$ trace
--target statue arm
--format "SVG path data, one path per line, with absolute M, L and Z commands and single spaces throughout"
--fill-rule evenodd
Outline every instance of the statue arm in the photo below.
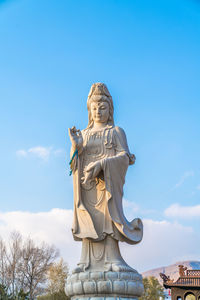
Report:
M 120 182 L 124 182 L 125 178 L 126 171 L 129 165 L 132 158 L 128 148 L 125 132 L 121 128 L 117 127 L 116 126 L 113 130 L 113 134 L 112 141 L 114 145 L 115 153 L 115 155 L 103 158 L 101 161 L 101 167 L 105 174 L 109 168 L 109 174 L 110 172 L 114 174 L 115 174 L 115 178 L 116 180 L 118 176 L 119 181 L 118 184 L 119 186 Z M 105 177 L 107 177 L 106 174 Z
M 123 129 L 119 127 L 116 126 L 115 128 L 114 135 L 116 147 L 116 153 L 126 153 L 129 159 L 129 163 L 130 165 L 134 164 L 136 159 L 134 154 L 132 154 L 130 153 L 127 141 L 126 135 Z

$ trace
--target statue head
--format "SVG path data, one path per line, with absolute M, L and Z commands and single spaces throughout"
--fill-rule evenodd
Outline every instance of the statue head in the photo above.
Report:
M 113 109 L 114 111 L 112 98 L 105 84 L 101 83 L 96 83 L 92 85 L 89 93 L 87 101 L 88 117 L 89 121 L 88 123 L 88 127 L 92 127 L 92 126 L 94 122 L 92 114 L 92 106 L 97 104 L 100 105 L 104 102 L 105 106 L 109 108 L 109 112 L 107 118 L 106 116 L 107 122 L 107 124 L 112 125 L 114 125 L 113 114 Z

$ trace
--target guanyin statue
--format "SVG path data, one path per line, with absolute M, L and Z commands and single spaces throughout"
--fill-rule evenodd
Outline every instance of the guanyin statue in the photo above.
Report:
M 112 98 L 105 84 L 101 83 L 96 83 L 92 85 L 87 101 L 88 117 L 89 120 L 87 128 L 81 131 L 74 127 L 69 130 L 69 135 L 72 143 L 71 156 L 71 170 L 73 174 L 74 194 L 74 217 L 72 231 L 75 240 L 82 241 L 82 252 L 80 261 L 77 268 L 72 272 L 79 273 L 88 270 L 122 272 L 132 272 L 133 270 L 123 259 L 120 253 L 118 243 L 120 241 L 130 244 L 136 244 L 141 241 L 143 234 L 143 225 L 141 220 L 137 218 L 130 222 L 126 218 L 123 212 L 122 202 L 123 194 L 123 187 L 128 166 L 134 164 L 135 157 L 129 150 L 125 133 L 122 128 L 114 125 L 113 112 L 113 103 Z

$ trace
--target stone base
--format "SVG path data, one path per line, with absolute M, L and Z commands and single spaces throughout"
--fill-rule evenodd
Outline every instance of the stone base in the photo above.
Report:
M 115 300 L 128 299 L 137 300 L 142 294 L 144 289 L 143 286 L 142 277 L 137 271 L 129 272 L 117 272 L 107 271 L 103 272 L 93 271 L 86 271 L 84 272 L 76 273 L 69 276 L 67 280 L 66 289 L 66 294 L 74 300 Z
M 73 297 L 70 299 L 77 300 L 138 300 L 138 298 L 132 298 L 132 297 L 130 298 L 120 297 L 110 296 L 112 297 L 107 296 L 103 297 L 104 296 L 100 297 L 97 296 L 97 297 Z

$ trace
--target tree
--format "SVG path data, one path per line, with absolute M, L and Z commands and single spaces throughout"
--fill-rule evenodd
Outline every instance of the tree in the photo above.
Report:
M 50 267 L 48 271 L 47 276 L 48 281 L 46 290 L 47 294 L 37 297 L 38 300 L 68 300 L 68 298 L 65 293 L 64 289 L 65 289 L 66 280 L 68 275 L 68 265 L 64 262 L 62 258 L 61 257 L 60 261 L 53 263 Z
M 144 294 L 138 299 L 143 300 L 150 300 L 154 299 L 155 300 L 159 300 L 160 298 L 164 299 L 165 298 L 164 293 L 164 288 L 162 287 L 156 277 L 150 276 L 151 277 L 147 277 L 143 278 L 144 290 Z
M 8 268 L 7 263 L 8 265 L 7 258 L 7 250 L 3 240 L 0 237 L 0 280 L 1 288 L 2 288 L 9 285 L 8 282 L 8 271 L 7 273 Z
M 48 280 L 48 284 L 47 289 L 48 293 L 53 294 L 58 293 L 62 291 L 64 291 L 65 286 L 67 277 L 68 275 L 68 267 L 66 263 L 64 262 L 62 258 L 61 258 L 59 262 L 55 263 L 52 264 L 49 269 L 47 275 Z
M 23 285 L 24 290 L 28 291 L 30 299 L 31 300 L 41 291 L 41 285 L 45 283 L 47 279 L 47 273 L 49 268 L 58 255 L 58 251 L 52 246 L 49 246 L 44 243 L 40 246 L 36 246 L 32 239 L 27 239 L 23 246 L 22 255 L 22 259 L 20 267 L 20 275 Z
M 2 284 L 0 284 L 0 300 L 12 300 L 9 294 L 8 293 L 6 286 L 5 286 Z
M 12 232 L 8 243 L 8 247 L 6 251 L 7 266 L 7 285 L 9 288 L 10 294 L 14 296 L 18 294 L 21 289 L 21 287 L 19 281 L 18 274 L 20 266 L 21 258 L 22 240 L 22 236 L 17 232 Z
M 18 299 L 16 300 L 29 300 L 29 293 L 26 293 L 21 289 L 18 294 L 16 298 Z
M 66 295 L 64 291 L 60 291 L 62 292 L 52 294 L 48 294 L 40 296 L 37 297 L 37 300 L 69 300 L 69 299 Z
M 47 273 L 52 263 L 54 262 L 58 255 L 58 252 L 56 248 L 43 243 L 39 245 L 34 242 L 31 238 L 23 239 L 19 233 L 15 232 L 11 234 L 11 235 L 7 244 L 0 238 L 0 284 L 5 287 L 7 294 L 11 297 L 13 297 L 8 299 L 19 299 L 24 300 L 28 297 L 29 300 L 34 299 L 40 292 L 44 290 L 44 285 L 47 280 Z
M 29 300 L 29 296 L 28 293 L 24 293 L 23 289 L 22 291 L 21 289 L 20 292 L 14 296 L 10 294 L 9 293 L 7 287 L 1 284 L 0 285 L 0 300 Z

